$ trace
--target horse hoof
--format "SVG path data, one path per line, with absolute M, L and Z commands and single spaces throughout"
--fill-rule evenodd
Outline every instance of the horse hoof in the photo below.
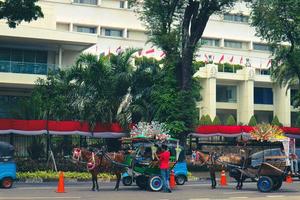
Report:
M 91 191 L 95 191 L 94 187 L 93 189 L 92 187 Z
M 120 189 L 116 188 L 115 187 L 114 191 L 118 191 Z

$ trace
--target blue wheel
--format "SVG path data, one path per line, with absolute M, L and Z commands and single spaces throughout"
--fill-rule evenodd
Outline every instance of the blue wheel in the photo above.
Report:
M 272 179 L 271 178 L 266 176 L 261 176 L 263 177 L 260 177 L 257 183 L 257 187 L 260 192 L 268 192 L 272 191 L 273 187 L 274 184 Z
M 149 189 L 152 191 L 159 191 L 161 190 L 163 186 L 163 182 L 160 176 L 153 176 L 149 178 Z

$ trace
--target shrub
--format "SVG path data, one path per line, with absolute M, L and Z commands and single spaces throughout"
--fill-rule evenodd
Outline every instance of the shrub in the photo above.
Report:
M 208 115 L 205 116 L 206 120 L 206 125 L 212 125 L 213 123 L 210 116 Z
M 275 115 L 271 123 L 273 125 L 279 126 L 281 127 L 284 125 L 280 122 L 279 121 L 279 120 L 277 116 Z
M 211 119 L 209 115 L 202 115 L 200 120 L 199 123 L 201 125 L 212 125 L 213 124 Z
M 300 127 L 300 115 L 298 115 L 296 119 L 295 127 Z
M 226 123 L 225 125 L 232 126 L 236 125 L 236 121 L 234 117 L 231 115 L 227 118 Z
M 249 121 L 248 125 L 251 126 L 256 126 L 257 125 L 257 121 L 254 115 L 253 114 Z
M 44 146 L 45 146 L 41 140 L 41 138 L 33 137 L 33 141 L 32 141 L 31 145 L 28 146 L 27 151 L 30 158 L 35 160 L 41 158 L 42 158 L 45 153 L 44 150 Z
M 214 119 L 212 124 L 215 125 L 222 125 L 222 123 L 219 117 L 216 115 Z

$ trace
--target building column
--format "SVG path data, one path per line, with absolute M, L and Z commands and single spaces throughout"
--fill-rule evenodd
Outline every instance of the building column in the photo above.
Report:
M 237 116 L 237 120 L 239 123 L 248 124 L 250 119 L 253 114 L 254 116 L 254 78 L 255 74 L 254 69 L 245 67 L 240 73 L 244 73 L 245 77 L 244 81 L 240 82 L 238 86 L 238 105 Z
M 61 70 L 62 64 L 62 48 L 60 45 L 58 53 L 58 65 Z
M 73 23 L 70 23 L 69 26 L 69 31 L 72 32 L 73 32 Z
M 210 64 L 206 65 L 206 71 L 208 75 L 206 79 L 202 79 L 201 82 L 202 89 L 201 90 L 202 101 L 200 103 L 200 117 L 199 115 L 200 119 L 202 115 L 208 115 L 211 117 L 212 121 L 216 115 L 216 80 L 217 66 L 213 64 Z
M 274 103 L 274 116 L 276 115 L 281 123 L 285 126 L 291 126 L 291 112 L 290 93 L 290 89 L 286 90 L 288 89 L 286 87 L 282 88 L 277 84 L 273 87 Z

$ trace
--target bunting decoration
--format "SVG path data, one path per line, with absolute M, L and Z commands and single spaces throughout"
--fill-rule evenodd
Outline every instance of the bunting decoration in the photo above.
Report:
M 233 62 L 234 58 L 234 57 L 233 55 L 229 61 L 231 64 Z

